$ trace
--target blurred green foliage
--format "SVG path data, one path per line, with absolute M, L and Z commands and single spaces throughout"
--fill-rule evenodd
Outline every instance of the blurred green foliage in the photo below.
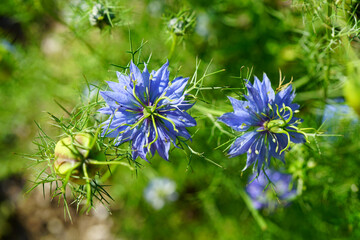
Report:
M 32 169 L 25 168 L 29 161 L 15 154 L 35 151 L 32 142 L 38 131 L 34 121 L 38 122 L 47 133 L 56 139 L 60 132 L 52 126 L 46 111 L 62 116 L 67 114 L 54 102 L 59 102 L 69 110 L 80 104 L 86 104 L 86 81 L 103 87 L 106 81 L 116 79 L 117 65 L 126 66 L 132 57 L 128 52 L 131 43 L 135 49 L 144 44 L 136 60 L 147 61 L 151 55 L 149 69 L 156 69 L 166 61 L 172 43 L 167 20 L 184 9 L 194 11 L 197 15 L 195 30 L 178 41 L 170 63 L 171 76 L 192 76 L 196 70 L 196 59 L 202 60 L 197 73 L 201 76 L 209 66 L 209 72 L 225 69 L 227 70 L 205 78 L 204 87 L 227 87 L 220 90 L 203 90 L 197 105 L 211 110 L 207 112 L 191 110 L 198 123 L 197 127 L 189 130 L 194 134 L 191 147 L 223 167 L 218 167 L 195 155 L 189 161 L 182 150 L 174 149 L 170 152 L 170 162 L 166 162 L 156 155 L 149 163 L 142 161 L 143 167 L 134 174 L 125 168 L 113 167 L 108 189 L 114 199 L 111 205 L 114 235 L 126 239 L 360 239 L 360 186 L 359 123 L 352 121 L 356 116 L 334 123 L 341 127 L 329 128 L 322 126 L 322 115 L 328 99 L 342 96 L 342 85 L 355 75 L 347 70 L 346 63 L 360 64 L 352 57 L 343 53 L 345 48 L 351 48 L 355 55 L 359 54 L 359 5 L 357 1 L 305 0 L 284 1 L 278 0 L 225 0 L 177 1 L 173 0 L 89 1 L 21 0 L 2 0 L 0 4 L 0 151 L 1 156 L 0 178 L 4 182 L 16 174 L 33 175 Z M 311 144 L 294 147 L 286 156 L 286 166 L 275 160 L 274 165 L 292 174 L 300 194 L 290 206 L 271 212 L 264 210 L 255 213 L 246 203 L 244 192 L 251 171 L 243 172 L 246 156 L 228 159 L 224 147 L 214 149 L 230 139 L 218 127 L 231 131 L 226 127 L 215 123 L 216 116 L 232 110 L 226 96 L 241 97 L 240 90 L 236 91 L 228 88 L 242 88 L 246 68 L 253 68 L 254 75 L 260 76 L 266 71 L 275 88 L 278 84 L 280 69 L 287 82 L 292 78 L 297 94 L 295 101 L 301 105 L 300 117 L 304 119 L 303 125 L 338 137 L 310 135 Z M 158 176 L 170 178 L 176 182 L 179 199 L 157 212 L 143 199 L 143 191 L 151 179 Z M 16 206 L 0 192 L 0 236 L 8 236 L 5 227 L 9 230 L 10 215 L 17 213 Z M 101 3 L 115 15 L 100 27 L 90 25 L 89 17 L 96 3 Z

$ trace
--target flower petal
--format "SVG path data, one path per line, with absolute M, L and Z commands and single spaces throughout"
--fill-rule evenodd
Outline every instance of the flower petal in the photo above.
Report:
M 151 81 L 150 82 L 150 102 L 153 103 L 154 103 L 157 98 L 160 97 L 163 92 L 165 88 L 167 88 L 169 84 L 169 74 L 168 68 L 169 62 L 167 61 L 159 70 L 155 72 Z
M 226 113 L 219 117 L 218 120 L 219 121 L 224 123 L 232 128 L 237 131 L 245 131 L 249 129 L 251 125 L 257 125 L 257 121 L 256 123 L 249 114 L 245 112 L 238 112 L 238 114 L 236 113 Z
M 257 138 L 259 134 L 257 132 L 253 131 L 246 133 L 243 135 L 237 138 L 230 148 L 228 154 L 230 157 L 234 157 L 242 154 L 248 151 L 248 150 L 253 143 Z

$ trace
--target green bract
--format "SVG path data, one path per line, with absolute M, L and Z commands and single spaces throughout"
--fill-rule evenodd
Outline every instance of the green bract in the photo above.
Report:
M 55 155 L 54 168 L 57 175 L 63 178 L 69 176 L 69 180 L 75 183 L 80 184 L 86 184 L 86 178 L 84 174 L 83 167 L 84 163 L 87 170 L 88 177 L 93 178 L 100 169 L 99 165 L 89 164 L 88 163 L 89 160 L 105 161 L 106 159 L 105 155 L 97 145 L 95 144 L 94 139 L 90 134 L 84 133 L 80 133 L 71 137 L 67 137 L 62 139 L 56 144 L 55 151 Z

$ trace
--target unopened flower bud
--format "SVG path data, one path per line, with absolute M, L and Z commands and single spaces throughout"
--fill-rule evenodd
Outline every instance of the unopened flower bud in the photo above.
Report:
M 56 144 L 55 151 L 55 155 L 54 168 L 57 175 L 61 177 L 66 177 L 70 172 L 70 180 L 78 184 L 85 184 L 86 181 L 83 170 L 83 164 L 86 164 L 86 166 L 89 178 L 92 178 L 99 169 L 99 165 L 92 165 L 87 163 L 87 160 L 91 159 L 99 161 L 105 161 L 105 155 L 95 144 L 93 147 L 91 146 L 93 138 L 90 134 L 84 133 L 78 133 L 73 138 L 67 137 L 62 139 Z
M 115 17 L 114 13 L 113 13 L 108 9 L 104 6 L 101 4 L 99 3 L 94 5 L 92 10 L 89 16 L 89 20 L 91 25 L 94 26 L 99 26 L 97 27 L 102 28 L 106 25 L 111 25 L 110 21 Z
M 195 14 L 191 12 L 186 11 L 179 14 L 178 15 L 178 16 L 173 18 L 169 20 L 168 25 L 168 27 L 169 31 L 173 33 L 177 36 L 183 36 L 193 31 L 195 27 Z

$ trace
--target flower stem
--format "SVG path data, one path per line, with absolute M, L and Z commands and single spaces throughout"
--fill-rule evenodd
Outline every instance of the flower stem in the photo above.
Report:
M 223 115 L 225 112 L 213 109 L 210 109 L 210 108 L 198 105 L 194 105 L 193 108 L 205 114 L 210 114 L 214 115 L 219 116 Z
M 86 163 L 94 165 L 122 165 L 127 167 L 131 170 L 134 170 L 134 168 L 128 164 L 124 162 L 118 161 L 100 161 L 94 160 L 90 160 Z
M 84 162 L 83 165 L 82 164 L 84 175 L 86 180 L 87 196 L 87 206 L 88 208 L 87 213 L 91 208 L 92 202 L 91 193 L 92 195 L 91 190 L 90 180 L 89 178 L 86 165 Z
M 238 188 L 239 194 L 242 198 L 250 212 L 261 229 L 264 231 L 267 229 L 267 225 L 265 221 L 256 209 L 254 208 L 251 200 L 247 194 L 244 190 L 245 189 L 241 188 L 242 187 Z
M 331 64 L 332 52 L 331 54 L 332 36 L 331 32 L 332 30 L 332 21 L 331 23 L 332 8 L 331 3 L 332 5 L 332 0 L 328 0 L 327 3 L 327 19 L 328 21 L 326 29 L 326 39 L 329 43 L 329 45 L 327 48 L 327 56 L 326 69 L 324 79 L 324 99 L 326 100 L 328 95 L 329 77 L 330 79 Z
M 168 58 L 170 61 L 176 48 L 177 42 L 177 37 L 174 33 L 172 36 L 172 43 L 170 51 L 168 57 Z

